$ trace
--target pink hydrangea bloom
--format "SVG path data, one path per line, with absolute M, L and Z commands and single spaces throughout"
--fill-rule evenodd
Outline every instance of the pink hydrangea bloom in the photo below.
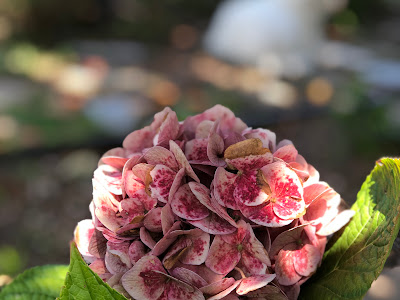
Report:
M 288 299 L 296 299 L 302 283 L 312 275 L 320 264 L 328 236 L 346 224 L 353 214 L 350 210 L 339 211 L 340 196 L 325 183 L 319 181 L 319 174 L 304 158 L 290 141 L 286 140 L 277 143 L 275 133 L 266 129 L 251 129 L 227 108 L 219 105 L 179 123 L 175 112 L 168 108 L 156 114 L 150 125 L 129 134 L 122 143 L 122 147 L 111 149 L 102 156 L 93 177 L 93 198 L 90 208 L 92 219 L 79 222 L 75 230 L 75 241 L 81 254 L 92 270 L 111 286 L 129 298 L 140 299 L 172 299 L 176 300 L 199 299 L 262 299 L 273 294 Z

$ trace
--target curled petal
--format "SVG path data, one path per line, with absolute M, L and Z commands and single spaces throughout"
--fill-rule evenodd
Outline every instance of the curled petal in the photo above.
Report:
M 162 231 L 164 235 L 168 232 L 174 223 L 174 216 L 170 205 L 168 204 L 164 206 L 161 211 L 161 219 Z
M 143 257 L 128 271 L 122 276 L 121 281 L 122 285 L 129 294 L 135 299 L 152 300 L 157 299 L 163 294 L 165 287 L 165 276 L 162 275 L 165 271 L 159 259 L 155 256 L 151 255 L 148 255 Z M 160 273 L 154 271 L 156 271 L 162 272 Z
M 190 299 L 195 300 L 203 300 L 205 299 L 202 293 L 196 288 L 181 281 L 174 278 L 174 279 L 168 282 L 165 289 L 165 293 L 167 297 L 166 299 L 171 300 L 186 300 Z
M 227 171 L 224 168 L 218 167 L 215 173 L 213 184 L 214 184 L 214 194 L 215 198 L 220 205 L 236 210 L 238 209 L 235 198 L 234 199 L 233 195 L 235 188 L 235 184 L 236 174 L 231 173 Z
M 152 197 L 153 197 L 164 203 L 168 203 L 169 194 L 176 175 L 176 172 L 167 167 L 163 165 L 156 165 L 150 172 L 150 174 L 152 181 L 149 186 L 151 193 Z
M 270 255 L 272 258 L 276 256 L 280 250 L 290 244 L 295 244 L 300 241 L 301 241 L 301 236 L 303 231 L 308 226 L 306 225 L 302 225 L 294 228 L 292 228 L 281 233 L 275 238 L 271 246 Z
M 226 159 L 226 161 L 229 165 L 234 167 L 235 169 L 245 171 L 251 170 L 258 169 L 272 162 L 273 161 L 273 157 L 271 153 L 267 152 L 268 153 L 257 155 L 248 155 L 248 156 L 231 159 Z
M 234 284 L 236 281 L 235 279 L 231 277 L 226 277 L 228 278 L 222 278 L 224 279 L 214 282 L 211 283 L 211 284 L 203 286 L 200 290 L 201 291 L 205 294 L 210 295 L 215 295 L 221 292 Z
M 306 244 L 299 250 L 294 251 L 293 256 L 293 264 L 296 271 L 299 275 L 308 276 L 315 272 L 321 260 L 321 256 L 318 248 L 314 247 L 314 245 Z
M 188 269 L 180 267 L 177 267 L 172 270 L 171 274 L 176 278 L 184 282 L 188 283 L 188 284 L 197 288 L 200 288 L 209 284 L 200 276 L 196 273 Z
M 87 219 L 80 221 L 77 225 L 74 231 L 74 240 L 80 253 L 81 253 L 86 262 L 93 262 L 96 258 L 89 252 L 89 248 L 90 242 L 95 231 L 95 228 L 91 219 Z
M 154 144 L 157 145 L 163 146 L 167 146 L 170 140 L 175 140 L 179 132 L 179 124 L 176 113 L 169 108 L 167 108 L 163 110 L 166 112 L 166 117 L 164 117 L 163 121 L 159 129 L 159 133 L 155 136 L 154 140 Z
M 147 162 L 148 164 L 152 165 L 156 165 L 160 164 L 164 165 L 169 168 L 176 171 L 178 170 L 178 165 L 173 154 L 168 150 L 162 147 L 158 146 L 154 146 L 144 151 L 144 158 Z
M 324 182 L 319 182 L 306 186 L 304 189 L 304 195 L 303 193 L 305 203 L 307 207 L 317 199 L 320 197 L 325 193 L 332 189 Z
M 345 210 L 340 213 L 328 224 L 324 226 L 320 229 L 317 232 L 318 235 L 323 236 L 327 236 L 341 229 L 344 225 L 348 223 L 350 219 L 354 216 L 355 212 L 356 211 L 350 210 Z
M 235 221 L 231 218 L 223 207 L 222 207 L 215 201 L 210 196 L 210 190 L 206 187 L 203 185 L 196 182 L 188 182 L 189 186 L 192 192 L 201 203 L 210 210 L 215 213 L 223 219 L 225 220 L 233 226 L 237 226 Z
M 128 192 L 127 189 L 129 189 L 132 185 L 133 183 L 133 191 L 130 192 L 135 192 L 140 187 L 137 187 L 135 182 L 132 180 L 137 180 L 138 178 L 132 172 L 132 168 L 143 159 L 141 154 L 135 154 L 126 162 L 123 168 L 122 175 L 122 183 L 123 181 L 122 188 L 122 196 L 125 197 Z
M 225 220 L 213 213 L 212 213 L 207 217 L 206 218 L 199 220 L 189 221 L 187 222 L 191 224 L 196 227 L 197 227 L 210 234 L 220 235 L 221 234 L 228 234 L 233 233 L 236 229 L 236 227 L 232 225 Z
M 289 224 L 294 220 L 285 220 L 280 218 L 274 213 L 273 209 L 273 205 L 270 203 L 264 203 L 258 206 L 249 206 L 241 205 L 240 210 L 244 216 L 254 222 L 254 223 L 268 227 L 281 227 Z
M 122 195 L 122 174 L 120 170 L 111 166 L 107 165 L 101 165 L 95 170 L 94 175 L 94 179 L 95 179 L 101 183 L 108 191 L 116 195 Z
M 263 275 L 258 275 L 249 277 L 242 279 L 239 285 L 236 290 L 237 294 L 242 295 L 244 295 L 252 291 L 256 290 L 265 286 L 273 280 L 277 276 L 274 274 L 265 274 Z
M 210 248 L 207 258 L 205 262 L 206 266 L 216 273 L 221 274 L 226 274 L 233 270 L 236 265 L 240 261 L 241 255 L 238 249 L 237 245 L 228 244 L 219 236 L 215 236 Z
M 181 168 L 176 175 L 170 189 L 168 199 L 169 204 L 172 200 L 172 199 L 176 192 L 182 184 L 184 176 L 185 176 L 185 169 L 183 168 Z
M 126 150 L 120 147 L 119 147 L 108 150 L 106 153 L 105 152 L 101 158 L 100 157 L 99 166 L 101 163 L 109 165 L 116 168 L 120 170 L 122 170 L 125 164 L 128 160 L 126 156 Z
M 267 265 L 252 255 L 251 252 L 245 251 L 247 250 L 242 250 L 241 254 L 241 258 L 240 265 L 242 266 L 243 270 L 247 272 L 247 274 L 254 275 L 256 275 L 265 274 L 267 270 Z
M 226 289 L 219 293 L 207 299 L 210 300 L 212 300 L 227 299 L 223 297 L 225 297 L 229 295 L 232 291 L 236 289 L 239 284 L 240 284 L 241 280 L 237 280 L 236 282 Z
M 156 243 L 149 233 L 145 228 L 146 227 L 141 227 L 140 230 L 140 239 L 143 243 L 144 244 L 151 249 L 153 249 L 156 244 Z
M 210 214 L 208 209 L 200 202 L 192 192 L 188 184 L 185 184 L 179 188 L 172 199 L 171 204 L 172 211 L 178 216 L 185 219 L 190 220 L 201 220 L 205 218 Z
M 153 232 L 162 232 L 161 213 L 162 209 L 161 207 L 157 207 L 153 209 L 146 215 L 146 216 L 143 223 L 146 228 L 147 229 Z
M 224 141 L 220 135 L 216 132 L 219 122 L 215 122 L 212 128 L 209 136 L 208 141 L 206 152 L 208 158 L 212 164 L 213 165 L 218 167 L 222 167 L 226 166 L 226 163 L 222 157 L 221 159 L 221 154 L 223 154 L 225 147 Z
M 88 248 L 89 253 L 94 256 L 98 258 L 104 258 L 106 250 L 106 246 L 107 240 L 99 230 L 95 229 L 92 236 L 91 236 Z M 78 248 L 81 254 L 84 255 L 84 251 L 83 253 L 81 250 L 78 245 Z M 77 241 L 76 244 L 79 245 Z
M 157 256 L 161 254 L 165 251 L 166 251 L 169 246 L 174 243 L 177 237 L 176 235 L 173 235 L 173 232 L 180 229 L 181 225 L 180 221 L 174 223 L 167 233 L 159 240 L 152 250 L 152 254 Z
M 249 233 L 248 237 L 243 245 L 244 248 L 251 256 L 256 258 L 266 265 L 271 267 L 271 262 L 267 252 L 263 245 L 256 237 L 253 231 L 253 230 L 249 224 L 247 224 Z
M 179 168 L 184 168 L 187 174 L 196 181 L 200 182 L 199 178 L 197 176 L 194 172 L 187 159 L 185 155 L 179 146 L 174 141 L 170 140 L 169 144 L 170 148 L 170 150 L 174 155 L 178 163 Z
M 108 270 L 113 274 L 124 273 L 129 270 L 132 266 L 129 256 L 128 252 L 129 246 L 129 242 L 125 242 L 116 244 L 116 243 L 107 242 L 107 250 L 105 256 L 105 264 Z
M 302 277 L 302 276 L 297 273 L 294 267 L 293 262 L 295 258 L 294 255 L 294 248 L 290 248 L 286 249 L 282 249 L 279 253 L 275 265 L 275 270 L 277 278 L 279 283 L 286 286 L 292 285 L 298 282 Z

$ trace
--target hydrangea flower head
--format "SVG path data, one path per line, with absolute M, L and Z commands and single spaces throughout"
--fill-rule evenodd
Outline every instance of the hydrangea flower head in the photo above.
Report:
M 299 153 L 290 141 L 284 140 L 277 144 L 275 133 L 266 129 L 251 129 L 227 108 L 219 105 L 179 123 L 175 112 L 168 108 L 156 114 L 150 125 L 129 134 L 119 148 L 111 149 L 103 155 L 93 177 L 93 199 L 90 205 L 92 219 L 79 222 L 75 230 L 75 241 L 84 259 L 101 278 L 127 297 L 134 299 L 171 299 L 176 300 L 199 299 L 267 299 L 272 292 L 284 299 L 296 299 L 300 285 L 314 273 L 321 262 L 328 236 L 346 224 L 353 214 L 350 210 L 339 211 L 340 197 L 327 183 L 319 182 L 319 174 Z

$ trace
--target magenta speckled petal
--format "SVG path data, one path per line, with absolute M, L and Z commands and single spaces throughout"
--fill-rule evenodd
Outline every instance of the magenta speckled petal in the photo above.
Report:
M 171 203 L 171 208 L 174 213 L 178 216 L 185 219 L 190 220 L 201 220 L 207 217 L 210 213 L 208 209 L 200 202 L 192 192 L 188 184 L 185 184 L 179 188 L 172 199 Z
M 290 219 L 290 220 L 298 218 L 304 214 L 305 212 L 305 204 L 303 200 L 301 199 L 296 199 L 289 197 L 280 197 L 282 198 L 277 198 L 276 201 L 273 206 L 273 210 L 276 215 L 280 218 L 283 219 Z
M 250 292 L 258 289 L 263 287 L 272 281 L 277 276 L 274 274 L 265 274 L 263 275 L 258 275 L 249 277 L 242 279 L 239 285 L 236 290 L 237 294 L 241 295 L 245 295 Z
M 214 124 L 214 122 L 209 120 L 205 120 L 198 124 L 198 125 L 195 132 L 195 139 L 209 138 L 208 137 L 212 128 Z
M 151 196 L 166 204 L 168 201 L 170 191 L 176 175 L 176 172 L 169 168 L 163 165 L 157 165 L 150 171 L 150 175 L 152 179 L 151 185 L 150 183 L 149 187 L 151 192 Z
M 145 246 L 141 241 L 137 240 L 131 243 L 129 247 L 128 252 L 129 257 L 132 264 L 133 265 L 146 254 Z
M 175 171 L 178 171 L 178 164 L 173 154 L 168 150 L 162 147 L 158 146 L 154 146 L 154 147 L 144 150 L 144 158 L 147 162 L 148 164 L 152 165 L 156 165 L 161 164 Z
M 233 195 L 237 203 L 243 204 L 247 206 L 255 206 L 259 205 L 263 203 L 267 200 L 269 196 L 262 190 L 258 183 L 257 175 L 257 171 L 251 171 L 253 172 L 243 174 L 243 175 L 237 177 L 235 181 L 235 187 Z
M 124 192 L 130 197 L 135 194 L 137 190 L 143 189 L 145 188 L 144 184 L 140 182 L 137 176 L 136 177 L 132 171 L 133 170 L 128 170 L 127 172 L 126 170 L 125 176 L 123 180 Z
M 147 255 L 142 258 L 128 271 L 122 276 L 121 281 L 122 285 L 129 294 L 135 299 L 148 300 L 152 300 L 157 299 L 163 294 L 165 287 L 165 277 L 162 273 L 166 272 L 165 271 L 159 259 L 152 255 Z M 163 272 L 161 273 L 156 272 L 155 271 Z
M 273 205 L 270 203 L 264 203 L 258 206 L 249 206 L 241 205 L 240 210 L 244 216 L 254 222 L 254 223 L 268 227 L 281 227 L 289 224 L 294 220 L 285 220 L 280 218 L 274 213 L 273 209 Z
M 114 167 L 107 165 L 101 165 L 95 170 L 94 175 L 94 179 L 95 179 L 101 183 L 108 191 L 116 195 L 122 195 L 122 174 L 120 170 Z
M 204 232 L 197 236 L 190 236 L 191 241 L 191 245 L 188 249 L 188 250 L 185 254 L 181 259 L 181 262 L 185 264 L 195 265 L 199 265 L 205 262 L 206 259 L 209 251 L 210 245 L 210 235 Z
M 223 167 L 218 167 L 215 173 L 213 184 L 214 184 L 214 195 L 219 204 L 228 208 L 232 209 L 237 210 L 238 208 L 236 201 L 233 195 L 235 188 L 235 182 L 237 175 L 233 173 L 228 172 Z
M 165 290 L 167 298 L 165 299 L 172 300 L 189 300 L 187 299 L 196 300 L 203 300 L 205 299 L 203 295 L 198 289 L 179 280 L 175 279 L 176 280 L 170 280 L 166 285 Z
M 241 157 L 232 159 L 226 159 L 226 162 L 238 170 L 249 172 L 247 171 L 258 169 L 272 162 L 273 161 L 273 157 L 271 153 L 267 151 L 267 153 L 260 155 L 249 155 L 245 157 Z
M 167 114 L 163 121 L 161 125 L 158 133 L 155 137 L 154 140 L 154 144 L 157 145 L 167 147 L 170 140 L 175 140 L 179 132 L 179 128 L 180 126 L 177 117 L 176 113 L 169 108 L 167 108 L 163 110 L 167 112 Z
M 189 221 L 187 222 L 189 223 L 196 227 L 201 229 L 205 232 L 212 234 L 218 235 L 223 234 L 221 235 L 233 233 L 236 229 L 236 227 L 232 225 L 225 220 L 221 218 L 217 215 L 213 213 L 212 212 L 209 216 L 201 220 Z
M 168 249 L 169 246 L 174 243 L 177 237 L 176 235 L 172 236 L 171 235 L 174 231 L 179 230 L 181 226 L 181 221 L 176 221 L 169 230 L 156 244 L 152 250 L 152 254 L 158 256 Z
M 210 248 L 207 258 L 205 262 L 206 266 L 210 268 L 213 271 L 219 274 L 226 274 L 233 270 L 236 265 L 240 261 L 241 255 L 237 245 L 233 244 L 229 244 L 224 241 L 220 236 L 216 236 L 213 241 Z
M 316 233 L 321 236 L 327 236 L 331 234 L 332 234 L 340 229 L 349 222 L 350 219 L 354 216 L 355 212 L 356 211 L 350 210 L 345 210 L 338 214 L 331 222 L 319 229 Z
M 187 142 L 185 146 L 185 154 L 187 158 L 190 162 L 191 163 L 197 164 L 210 163 L 208 158 L 207 153 L 208 138 L 204 138 L 202 139 L 195 139 Z
M 243 270 L 244 272 L 245 270 L 246 275 L 256 275 L 265 274 L 267 270 L 267 265 L 262 262 L 251 254 L 252 253 L 245 250 L 242 250 L 241 255 L 241 259 L 239 264 Z
M 125 197 L 127 193 L 127 189 L 132 189 L 131 187 L 132 183 L 134 185 L 133 190 L 133 192 L 137 190 L 136 183 L 132 181 L 134 180 L 138 180 L 137 176 L 133 175 L 132 170 L 133 167 L 137 164 L 142 161 L 142 155 L 140 154 L 134 154 L 125 164 L 123 168 L 122 175 L 122 193 L 123 197 Z

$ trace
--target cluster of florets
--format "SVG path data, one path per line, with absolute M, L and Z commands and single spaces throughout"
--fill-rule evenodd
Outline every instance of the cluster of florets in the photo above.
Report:
M 171 300 L 204 299 L 296 299 L 301 285 L 315 272 L 321 261 L 328 236 L 345 225 L 354 212 L 347 210 L 339 212 L 340 196 L 328 184 L 319 181 L 319 174 L 299 153 L 290 141 L 284 140 L 277 144 L 275 133 L 265 129 L 252 129 L 225 107 L 219 105 L 179 123 L 175 112 L 168 108 L 156 114 L 151 125 L 131 133 L 124 140 L 123 147 L 110 150 L 101 158 L 93 179 L 93 200 L 90 206 L 93 219 L 80 221 L 75 231 L 75 241 L 84 259 L 103 280 L 129 298 L 141 300 L 167 299 Z

